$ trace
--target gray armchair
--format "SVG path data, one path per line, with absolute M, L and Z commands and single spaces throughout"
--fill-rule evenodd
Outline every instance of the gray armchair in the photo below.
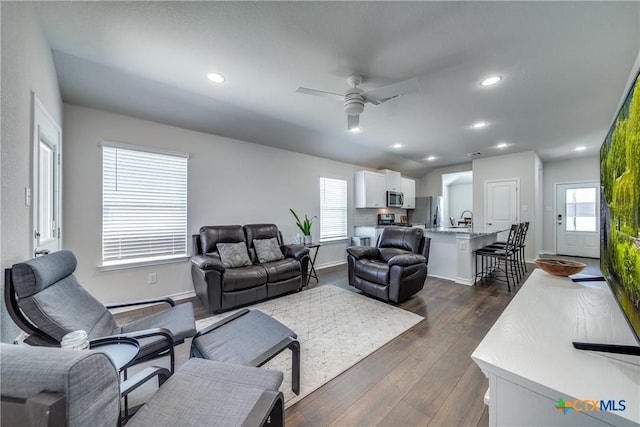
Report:
M 77 261 L 72 251 L 62 250 L 17 264 L 5 271 L 5 300 L 9 313 L 18 326 L 30 335 L 26 342 L 37 345 L 58 346 L 64 335 L 75 330 L 85 330 L 90 340 L 116 335 L 125 336 L 137 339 L 140 343 L 140 351 L 135 363 L 170 355 L 171 373 L 174 369 L 174 346 L 195 334 L 195 324 L 192 303 L 177 304 L 169 298 L 164 298 L 136 301 L 105 306 L 88 293 L 79 283 L 73 274 L 77 265 Z M 113 308 L 151 304 L 166 304 L 169 308 L 140 319 L 118 326 L 109 310 Z
M 423 230 L 409 227 L 385 227 L 381 235 L 377 247 L 357 246 L 347 248 L 349 284 L 365 293 L 386 301 L 399 302 L 404 301 L 422 289 L 426 279 L 430 245 L 430 238 L 424 236 Z
M 0 344 L 1 405 L 1 425 L 17 425 L 33 427 L 48 426 L 91 427 L 115 427 L 119 424 L 122 389 L 134 388 L 139 384 L 120 383 L 117 370 L 107 355 L 98 351 L 73 350 L 16 345 Z M 284 426 L 283 395 L 278 390 L 283 378 L 282 372 L 265 369 L 231 365 L 200 359 L 190 359 L 172 375 L 126 424 L 130 427 L 155 427 L 170 426 L 197 427 L 209 425 L 232 426 L 261 426 L 270 421 L 269 426 Z

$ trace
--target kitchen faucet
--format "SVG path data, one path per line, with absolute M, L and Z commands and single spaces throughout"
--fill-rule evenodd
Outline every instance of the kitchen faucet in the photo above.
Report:
M 464 217 L 465 213 L 469 213 L 471 216 L 471 220 L 469 224 L 469 226 L 473 227 L 473 215 L 472 211 L 468 210 L 464 210 L 461 214 L 460 218 L 462 219 L 466 218 Z

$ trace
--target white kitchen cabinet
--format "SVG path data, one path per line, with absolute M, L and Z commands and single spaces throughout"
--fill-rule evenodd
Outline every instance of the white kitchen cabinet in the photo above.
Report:
M 386 178 L 384 174 L 376 172 L 363 170 L 356 172 L 355 179 L 355 208 L 382 208 L 386 207 L 386 192 L 385 188 L 386 184 Z
M 407 209 L 415 209 L 415 180 L 407 178 L 401 178 L 401 190 L 404 196 L 402 208 Z
M 378 171 L 385 175 L 385 191 L 392 191 L 401 192 L 402 183 L 401 179 L 401 173 L 399 172 L 386 169 L 382 169 L 384 170 Z

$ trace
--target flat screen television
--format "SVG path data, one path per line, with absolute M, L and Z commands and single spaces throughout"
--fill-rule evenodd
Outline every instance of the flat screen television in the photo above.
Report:
M 601 272 L 611 289 L 635 336 L 640 345 L 640 82 L 640 74 L 638 74 L 631 87 L 600 149 L 601 217 Z M 587 343 L 573 343 L 576 348 L 617 353 L 640 355 L 640 346 L 627 346 Z

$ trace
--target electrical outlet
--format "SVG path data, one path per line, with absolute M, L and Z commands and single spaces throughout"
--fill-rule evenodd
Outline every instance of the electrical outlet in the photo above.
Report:
M 148 276 L 148 283 L 149 285 L 156 284 L 158 280 L 157 275 L 157 273 L 149 273 Z

